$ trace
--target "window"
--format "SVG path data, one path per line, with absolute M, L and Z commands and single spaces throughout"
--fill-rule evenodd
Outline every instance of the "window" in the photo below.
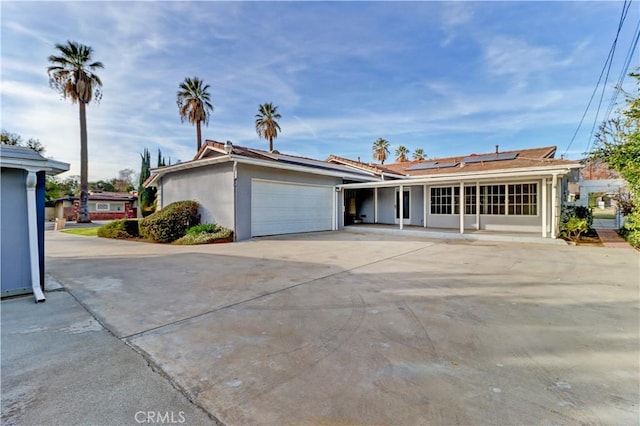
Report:
M 480 187 L 481 207 L 481 214 L 490 215 L 505 215 L 505 204 L 506 200 L 505 193 L 505 185 L 484 185 Z
M 529 183 L 525 184 L 516 184 L 508 185 L 508 215 L 537 215 L 537 185 L 534 183 Z
M 108 211 L 110 210 L 110 206 L 109 203 L 96 203 L 96 211 Z
M 431 205 L 430 210 L 431 214 L 452 214 L 452 210 L 453 194 L 452 187 L 431 187 Z
M 476 187 L 474 186 L 466 186 L 465 189 L 465 214 L 476 214 L 476 198 L 477 200 Z
M 459 214 L 461 202 L 460 197 L 460 186 L 454 186 L 452 187 L 431 187 L 431 214 Z M 475 186 L 467 186 L 464 191 L 465 193 L 465 214 L 476 214 L 476 190 Z
M 490 215 L 505 215 L 505 214 L 518 216 L 527 215 L 537 215 L 537 184 L 533 183 L 526 183 L 524 184 L 494 185 L 485 185 L 480 187 L 481 214 Z

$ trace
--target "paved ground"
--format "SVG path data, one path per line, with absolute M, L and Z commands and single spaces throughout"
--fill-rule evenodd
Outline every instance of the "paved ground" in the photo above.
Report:
M 163 376 L 153 371 L 141 356 L 102 327 L 72 296 L 65 292 L 48 292 L 46 303 L 35 304 L 33 297 L 24 297 L 3 301 L 1 305 L 2 335 L 1 363 L 2 367 L 2 421 L 2 425 L 118 425 L 137 424 L 136 420 L 147 420 L 149 416 L 189 420 L 189 424 L 207 424 L 213 422 L 206 413 L 191 403 Z
M 565 424 L 588 423 L 633 424 L 639 423 L 640 257 L 636 251 L 587 247 L 457 242 L 337 233 L 321 233 L 197 247 L 168 246 L 106 240 L 49 232 L 47 236 L 47 267 L 112 333 L 148 359 L 191 399 L 226 424 Z
M 633 250 L 633 247 L 623 238 L 618 234 L 616 230 L 610 229 L 596 229 L 597 234 L 605 247 L 610 248 L 617 248 L 628 249 Z

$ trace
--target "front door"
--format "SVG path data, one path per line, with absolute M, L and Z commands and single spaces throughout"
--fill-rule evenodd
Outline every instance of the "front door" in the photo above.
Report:
M 410 189 L 404 189 L 403 192 L 402 202 L 403 214 L 403 224 L 410 224 Z M 399 189 L 396 189 L 395 196 L 395 223 L 399 223 L 400 217 L 400 193 Z

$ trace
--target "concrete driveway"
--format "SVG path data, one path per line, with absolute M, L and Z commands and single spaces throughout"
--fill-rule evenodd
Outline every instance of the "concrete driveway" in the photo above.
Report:
M 47 269 L 107 328 L 161 370 L 187 397 L 225 424 L 571 424 L 582 423 L 635 424 L 639 423 L 640 257 L 634 250 L 509 243 L 450 242 L 378 235 L 372 236 L 334 232 L 267 238 L 232 244 L 186 247 L 116 241 L 47 232 Z

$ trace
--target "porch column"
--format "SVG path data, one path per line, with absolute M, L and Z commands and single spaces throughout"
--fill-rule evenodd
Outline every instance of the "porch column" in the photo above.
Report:
M 547 202 L 547 181 L 546 177 L 543 177 L 541 185 L 541 206 L 542 228 L 542 237 L 545 238 L 547 237 L 547 216 L 548 212 L 547 211 L 548 207 Z
M 333 210 L 332 219 L 332 230 L 335 230 L 334 231 L 338 229 L 337 222 L 338 215 L 337 210 L 338 201 L 337 200 L 338 196 L 339 188 L 336 188 L 336 192 L 335 190 L 334 193 L 332 204 L 332 212 Z
M 374 219 L 373 217 L 374 223 L 376 223 L 378 222 L 378 189 L 376 186 L 374 189 Z
M 481 204 L 480 193 L 480 183 L 476 181 L 476 229 L 480 231 L 480 208 Z
M 423 225 L 426 229 L 427 226 L 427 184 L 423 185 Z
M 459 187 L 460 187 L 459 206 L 460 228 L 460 233 L 464 235 L 464 211 L 465 207 L 464 186 L 464 182 L 460 182 Z
M 36 193 L 37 177 L 36 173 L 32 171 L 28 171 L 26 180 L 27 202 L 28 230 L 30 258 L 31 280 L 32 288 L 35 298 L 36 303 L 46 301 L 45 297 L 40 286 L 40 269 L 38 243 L 37 209 L 36 204 Z
M 552 178 L 551 199 L 551 238 L 556 238 L 557 214 L 557 174 L 553 174 Z
M 403 200 L 404 200 L 403 193 L 403 189 L 404 189 L 403 185 L 400 185 L 399 188 L 398 200 L 399 206 L 399 229 L 402 230 L 403 228 Z

